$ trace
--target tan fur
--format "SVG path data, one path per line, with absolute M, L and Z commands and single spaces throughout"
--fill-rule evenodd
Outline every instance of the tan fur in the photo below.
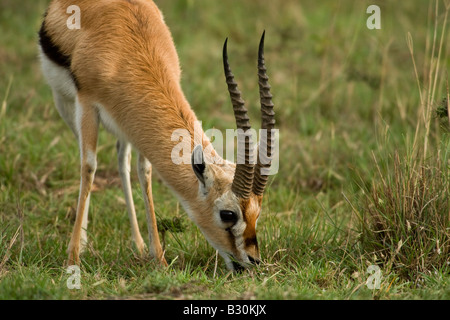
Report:
M 150 250 L 158 260 L 165 264 L 157 232 L 151 190 L 151 167 L 155 170 L 166 184 L 173 190 L 192 218 L 215 248 L 234 255 L 236 259 L 246 261 L 247 257 L 240 256 L 230 232 L 218 226 L 216 209 L 220 210 L 219 206 L 235 206 L 242 216 L 243 239 L 247 253 L 256 259 L 260 258 L 257 244 L 246 239 L 256 239 L 256 222 L 261 209 L 262 198 L 254 195 L 243 204 L 235 197 L 230 189 L 236 165 L 227 163 L 220 165 L 208 164 L 205 176 L 211 183 L 206 196 L 199 194 L 199 183 L 190 164 L 175 165 L 171 159 L 171 151 L 179 141 L 171 141 L 172 132 L 177 129 L 186 129 L 191 133 L 190 148 L 200 143 L 205 149 L 210 143 L 202 130 L 199 141 L 194 141 L 194 129 L 197 119 L 185 97 L 180 85 L 180 70 L 178 57 L 171 34 L 155 4 L 149 0 L 54 0 L 50 5 L 45 20 L 45 28 L 55 44 L 72 60 L 70 68 L 79 86 L 77 97 L 84 110 L 83 117 L 92 117 L 82 122 L 81 148 L 95 153 L 97 137 L 98 117 L 97 104 L 102 106 L 141 155 L 140 164 L 146 159 L 152 164 L 142 175 L 147 177 L 141 183 L 148 206 L 149 230 L 153 236 Z M 69 262 L 79 262 L 79 243 L 83 213 L 83 206 L 79 204 L 76 221 L 69 250 Z M 66 27 L 68 15 L 65 10 L 74 3 L 81 8 L 81 30 L 71 30 Z M 80 191 L 80 203 L 89 193 L 93 174 L 82 158 L 82 185 Z

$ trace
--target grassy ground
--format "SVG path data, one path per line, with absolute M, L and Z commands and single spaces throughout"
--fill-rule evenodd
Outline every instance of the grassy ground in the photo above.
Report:
M 258 116 L 258 94 L 256 76 L 256 50 L 261 31 L 266 29 L 266 57 L 280 132 L 280 171 L 271 181 L 258 227 L 263 265 L 241 274 L 229 274 L 224 265 L 163 184 L 154 178 L 154 194 L 157 213 L 160 219 L 179 218 L 185 227 L 183 233 L 165 232 L 165 244 L 170 268 L 160 269 L 149 260 L 138 257 L 131 241 L 129 225 L 116 167 L 115 139 L 103 130 L 99 139 L 98 171 L 91 200 L 89 234 L 90 244 L 82 259 L 81 290 L 69 290 L 66 285 L 69 276 L 63 266 L 72 225 L 78 190 L 79 159 L 76 142 L 54 108 L 50 90 L 45 84 L 37 62 L 36 35 L 48 0 L 28 1 L 26 5 L 16 0 L 0 0 L 0 299 L 204 298 L 241 299 L 450 299 L 449 257 L 450 253 L 449 126 L 445 113 L 448 108 L 447 72 L 450 68 L 450 46 L 446 2 L 423 1 L 381 2 L 382 30 L 369 30 L 366 26 L 368 1 L 215 1 L 201 0 L 157 1 L 173 34 L 183 69 L 183 87 L 186 95 L 205 128 L 232 129 L 234 125 L 221 67 L 221 48 L 225 37 L 229 37 L 229 53 L 234 72 L 255 120 Z M 137 179 L 133 172 L 134 194 L 141 230 L 145 231 L 145 214 Z M 368 289 L 369 265 L 377 265 L 382 273 L 379 289 Z M 440 119 L 434 111 L 439 108 L 443 113 Z

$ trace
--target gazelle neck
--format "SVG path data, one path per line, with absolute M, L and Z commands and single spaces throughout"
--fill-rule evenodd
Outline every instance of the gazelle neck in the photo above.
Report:
M 197 145 L 202 145 L 204 151 L 208 146 L 209 154 L 217 158 L 217 153 L 214 149 L 209 139 L 205 134 L 201 125 L 186 99 L 181 93 L 175 97 L 171 97 L 168 101 L 152 101 L 147 103 L 147 114 L 155 115 L 155 108 L 160 119 L 175 119 L 174 121 L 158 122 L 159 128 L 150 123 L 155 120 L 148 117 L 145 113 L 137 112 L 129 115 L 134 121 L 142 123 L 142 128 L 149 128 L 141 131 L 137 137 L 132 136 L 130 139 L 141 153 L 150 161 L 154 170 L 164 182 L 175 194 L 186 210 L 186 205 L 191 207 L 198 202 L 198 180 L 195 175 L 190 161 L 193 148 Z M 136 111 L 142 108 L 136 108 Z

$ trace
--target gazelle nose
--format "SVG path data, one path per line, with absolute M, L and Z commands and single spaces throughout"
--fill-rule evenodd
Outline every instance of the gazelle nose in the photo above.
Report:
M 258 265 L 260 264 L 260 260 L 256 258 L 256 259 L 249 255 L 248 254 L 248 258 L 250 262 L 254 265 Z

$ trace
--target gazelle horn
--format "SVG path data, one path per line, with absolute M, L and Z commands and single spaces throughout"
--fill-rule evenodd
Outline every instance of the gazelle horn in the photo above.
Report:
M 253 145 L 249 129 L 251 128 L 249 121 L 248 113 L 243 99 L 235 81 L 228 62 L 227 47 L 228 37 L 225 41 L 223 49 L 223 63 L 225 76 L 233 107 L 238 133 L 238 148 L 236 168 L 231 189 L 234 194 L 239 197 L 247 200 L 250 196 L 252 185 L 254 169 L 254 162 L 252 158 L 253 154 Z M 244 154 L 242 154 L 242 149 L 244 149 Z
M 260 141 L 258 149 L 258 154 L 257 163 L 255 167 L 252 190 L 255 195 L 262 195 L 264 191 L 268 178 L 268 173 L 271 163 L 273 155 L 274 137 L 272 130 L 275 124 L 275 114 L 273 110 L 274 105 L 272 101 L 272 96 L 270 92 L 270 86 L 268 82 L 268 78 L 266 71 L 264 56 L 264 43 L 265 31 L 264 31 L 261 38 L 259 47 L 258 58 L 258 73 L 260 93 L 261 113 L 262 122 L 261 126 L 262 132 L 260 137 Z

